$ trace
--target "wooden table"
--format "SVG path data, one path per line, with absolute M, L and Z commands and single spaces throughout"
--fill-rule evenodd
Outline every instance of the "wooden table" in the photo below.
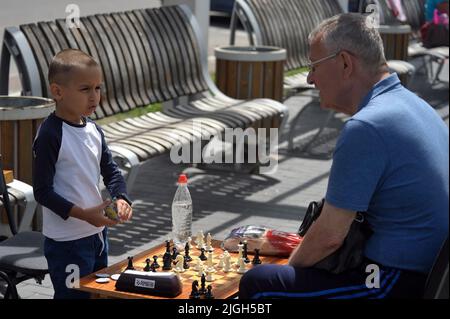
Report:
M 80 279 L 80 286 L 79 290 L 91 293 L 91 298 L 115 298 L 136 299 L 140 298 L 159 299 L 172 299 L 155 296 L 119 291 L 115 287 L 116 281 L 111 280 L 107 283 L 102 284 L 96 282 L 96 273 L 119 274 L 125 270 L 128 264 L 128 260 L 124 260 L 118 263 L 94 273 Z M 206 285 L 211 284 L 213 288 L 213 294 L 216 299 L 225 299 L 237 297 L 240 279 L 243 275 L 233 272 L 226 274 L 219 269 L 214 275 L 216 279 L 211 283 L 206 282 Z M 190 254 L 193 259 L 191 263 L 191 268 L 181 275 L 183 288 L 181 294 L 174 299 L 188 299 L 192 289 L 192 283 L 194 279 L 200 281 L 196 271 L 192 267 L 200 253 L 198 249 L 193 248 Z M 163 244 L 143 252 L 133 257 L 133 264 L 136 270 L 142 270 L 145 265 L 145 261 L 148 257 L 153 261 L 152 257 L 157 254 L 159 263 L 162 267 L 162 257 L 165 251 L 165 242 Z M 263 264 L 287 264 L 287 258 L 282 258 L 271 256 L 259 256 Z M 220 247 L 221 242 L 213 240 L 212 245 L 214 248 L 214 264 L 218 263 L 218 257 L 224 252 Z M 233 263 L 237 260 L 238 253 L 230 253 Z M 247 265 L 247 269 L 254 267 L 251 263 Z M 251 260 L 254 257 L 249 254 Z

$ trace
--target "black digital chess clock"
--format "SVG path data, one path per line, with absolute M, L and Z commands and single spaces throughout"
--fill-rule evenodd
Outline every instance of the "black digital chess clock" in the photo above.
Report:
M 180 280 L 176 274 L 168 272 L 148 272 L 132 270 L 127 270 L 122 273 L 117 281 L 115 286 L 117 290 L 122 291 L 144 294 L 167 297 L 177 297 L 182 291 L 182 285 Z

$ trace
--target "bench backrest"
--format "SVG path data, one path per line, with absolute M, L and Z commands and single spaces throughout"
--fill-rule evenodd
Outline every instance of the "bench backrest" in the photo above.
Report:
M 35 58 L 38 67 L 43 96 L 49 97 L 47 76 L 49 63 L 55 54 L 64 48 L 78 48 L 92 55 L 101 65 L 105 84 L 100 107 L 96 110 L 95 119 L 130 110 L 136 107 L 175 99 L 182 96 L 191 96 L 209 89 L 203 73 L 198 39 L 186 11 L 187 6 L 170 6 L 165 7 L 86 16 L 80 18 L 80 28 L 67 28 L 65 19 L 21 25 L 20 29 L 25 36 Z
M 265 45 L 285 48 L 287 51 L 287 60 L 285 66 L 286 71 L 306 66 L 308 62 L 308 34 L 322 21 L 337 14 L 342 13 L 342 9 L 336 0 L 237 0 L 235 9 L 241 11 L 241 16 L 244 14 L 253 30 L 247 30 L 260 34 L 255 34 L 256 41 L 255 45 Z

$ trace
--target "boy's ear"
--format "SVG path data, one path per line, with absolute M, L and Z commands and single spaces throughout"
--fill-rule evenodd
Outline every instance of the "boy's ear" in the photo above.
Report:
M 62 99 L 63 93 L 62 91 L 62 87 L 56 83 L 52 83 L 51 85 L 50 83 L 50 91 L 53 97 L 56 101 L 60 101 Z

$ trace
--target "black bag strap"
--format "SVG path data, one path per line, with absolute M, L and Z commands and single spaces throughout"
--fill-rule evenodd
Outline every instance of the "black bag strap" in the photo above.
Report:
M 319 202 L 313 201 L 308 206 L 308 208 L 301 224 L 298 231 L 298 235 L 303 237 L 306 233 L 315 220 L 318 218 L 321 212 L 324 205 L 325 199 L 323 199 Z

